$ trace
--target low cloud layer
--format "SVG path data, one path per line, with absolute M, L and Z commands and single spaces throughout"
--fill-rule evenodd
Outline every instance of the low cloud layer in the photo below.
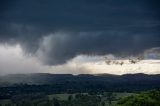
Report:
M 1 57 L 0 64 L 0 75 L 10 74 L 23 73 L 44 73 L 63 74 L 76 74 L 74 75 L 81 74 L 95 74 L 104 73 L 117 74 L 136 73 L 156 74 L 160 74 L 160 70 L 159 72 L 160 66 L 160 61 L 158 55 L 157 56 L 157 60 L 154 59 L 156 58 L 147 58 L 147 60 L 142 60 L 136 63 L 131 63 L 130 60 L 123 58 L 117 57 L 111 54 L 106 55 L 102 56 L 93 56 L 83 55 L 79 55 L 70 60 L 65 63 L 67 64 L 53 66 L 47 65 L 42 64 L 37 57 L 29 56 L 24 55 L 22 49 L 20 45 L 13 46 L 5 45 L 0 45 L 0 59 Z M 106 58 L 111 60 L 110 64 L 105 63 L 107 62 Z M 149 54 L 145 53 L 144 56 L 149 55 L 150 55 L 152 50 L 148 50 L 146 51 L 150 51 L 150 53 Z M 117 63 L 123 62 L 123 65 Z M 156 53 L 160 55 L 160 52 Z

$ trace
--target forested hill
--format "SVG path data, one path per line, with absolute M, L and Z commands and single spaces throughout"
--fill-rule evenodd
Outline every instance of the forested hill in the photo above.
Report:
M 78 75 L 66 74 L 54 74 L 40 73 L 36 73 L 34 74 L 11 74 L 3 76 L 0 76 L 0 81 L 1 85 L 6 83 L 7 84 L 39 84 L 53 84 L 57 83 L 72 82 L 93 82 L 106 83 L 121 84 L 125 83 L 126 84 L 143 84 L 141 85 L 149 84 L 153 85 L 158 84 L 160 84 L 160 74 L 152 75 L 145 74 L 141 73 L 133 74 L 115 75 L 109 74 L 82 74 Z
M 160 76 L 159 74 L 155 75 L 149 75 L 140 73 L 136 74 L 115 75 L 105 74 L 98 74 L 94 75 L 86 74 L 77 75 L 65 74 L 52 74 L 38 73 L 36 74 L 15 74 L 3 76 L 0 77 L 0 80 L 1 86 L 10 86 L 18 84 L 37 85 L 54 85 L 54 88 L 60 89 L 61 88 L 66 90 L 67 89 L 82 90 L 86 89 L 93 90 L 116 90 L 127 90 L 131 91 L 144 90 L 160 88 Z

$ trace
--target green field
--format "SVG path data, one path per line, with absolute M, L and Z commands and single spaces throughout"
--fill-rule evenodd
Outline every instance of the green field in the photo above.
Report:
M 50 101 L 51 100 L 54 98 L 61 100 L 67 100 L 70 95 L 72 95 L 74 98 L 75 94 L 51 94 L 53 95 L 48 95 Z
M 7 99 L 3 100 L 0 100 L 0 104 L 3 106 L 4 106 L 11 103 L 11 100 Z
M 108 104 L 107 97 L 103 97 L 102 95 L 98 95 L 96 96 L 101 96 L 102 97 L 101 102 L 104 101 L 105 101 L 105 106 L 115 106 L 118 100 L 124 97 L 131 96 L 129 95 L 134 95 L 135 93 L 120 92 L 115 92 L 113 93 L 115 96 L 115 100 L 112 101 L 111 104 Z M 53 100 L 51 99 L 55 98 L 61 101 L 67 101 L 69 96 L 73 95 L 72 96 L 74 100 L 75 98 L 76 93 L 74 94 L 69 94 L 65 93 L 67 94 L 56 94 L 48 95 L 49 100 Z M 88 95 L 88 93 L 83 93 L 84 95 Z M 107 93 L 109 92 L 104 92 Z M 99 106 L 101 106 L 100 104 Z
M 107 97 L 105 96 L 103 96 L 109 92 L 105 92 L 102 94 L 98 94 L 94 95 L 96 94 L 92 95 L 96 97 L 101 97 L 101 100 L 99 104 L 98 105 L 98 106 L 102 106 L 101 103 L 102 102 L 103 102 L 104 100 L 105 104 L 104 106 L 113 106 L 116 104 L 119 99 L 127 96 L 134 95 L 134 93 L 125 93 L 127 92 L 121 93 L 116 93 L 116 92 L 112 94 L 115 96 L 113 102 L 112 100 L 110 105 L 109 105 L 107 99 Z M 64 101 L 62 102 L 67 101 L 68 101 L 69 96 L 72 96 L 72 100 L 76 100 L 76 97 L 75 96 L 79 94 L 86 95 L 86 96 L 90 94 L 86 93 L 79 93 L 69 94 L 66 93 L 62 94 L 55 94 L 47 95 L 48 100 L 51 101 L 55 98 L 60 101 Z M 10 106 L 9 103 L 10 104 L 11 104 L 14 106 L 13 103 L 12 104 L 11 100 L 7 99 L 3 100 L 0 100 L 0 105 L 3 106 Z M 33 100 L 32 103 L 34 103 L 40 100 L 38 100 L 37 98 L 37 100 Z M 40 104 L 45 103 L 44 100 L 42 103 L 38 103 Z
M 150 90 L 152 91 L 148 91 L 136 93 L 118 92 L 105 92 L 101 93 L 97 92 L 87 93 L 76 93 L 70 94 L 66 93 L 62 94 L 56 94 L 44 95 L 32 93 L 33 94 L 27 94 L 23 95 L 23 94 L 15 96 L 10 99 L 6 99 L 0 100 L 0 106 L 160 106 L 160 101 L 159 103 L 160 95 L 160 91 L 156 90 Z
M 71 94 L 73 97 L 74 100 L 75 96 L 77 93 L 72 94 L 64 93 L 66 94 L 54 94 L 48 95 L 49 100 L 52 100 L 54 98 L 61 100 L 68 100 L 68 98 Z M 87 93 L 80 93 L 85 95 L 86 94 L 87 96 Z

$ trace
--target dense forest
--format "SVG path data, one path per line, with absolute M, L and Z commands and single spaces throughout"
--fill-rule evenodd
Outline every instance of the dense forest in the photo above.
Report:
M 0 87 L 0 106 L 159 106 L 160 94 L 160 75 L 133 74 L 119 75 L 111 75 L 107 74 L 95 75 L 78 75 L 76 76 L 68 74 L 64 74 L 60 75 L 56 74 L 18 74 L 14 75 L 1 76 L 0 79 L 1 86 Z M 138 105 L 140 104 L 146 104 L 144 105 Z
M 150 90 L 150 91 L 135 93 L 125 93 L 105 92 L 101 93 L 97 92 L 91 93 L 83 93 L 65 94 L 58 94 L 46 95 L 38 93 L 26 94 L 22 94 L 13 96 L 11 99 L 0 100 L 0 106 L 160 106 L 160 91 L 158 90 Z
M 15 95 L 19 94 L 32 93 L 43 93 L 47 94 L 66 93 L 74 93 L 81 92 L 79 93 L 88 92 L 135 92 L 148 90 L 155 89 L 159 89 L 160 87 L 160 75 L 152 75 L 140 74 L 136 74 L 116 75 L 103 74 L 99 75 L 80 75 L 76 76 L 68 74 L 64 74 L 60 75 L 56 74 L 15 74 L 17 75 L 12 74 L 14 75 L 9 75 L 0 77 L 1 81 L 0 92 L 0 98 L 10 98 Z

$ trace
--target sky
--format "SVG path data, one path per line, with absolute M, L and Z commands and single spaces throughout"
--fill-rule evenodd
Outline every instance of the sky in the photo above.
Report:
M 93 74 L 100 73 L 119 74 L 137 73 L 156 74 L 160 74 L 160 13 L 159 0 L 87 0 L 0 0 L 0 75 L 6 74 L 23 73 L 44 73 L 67 74 Z

